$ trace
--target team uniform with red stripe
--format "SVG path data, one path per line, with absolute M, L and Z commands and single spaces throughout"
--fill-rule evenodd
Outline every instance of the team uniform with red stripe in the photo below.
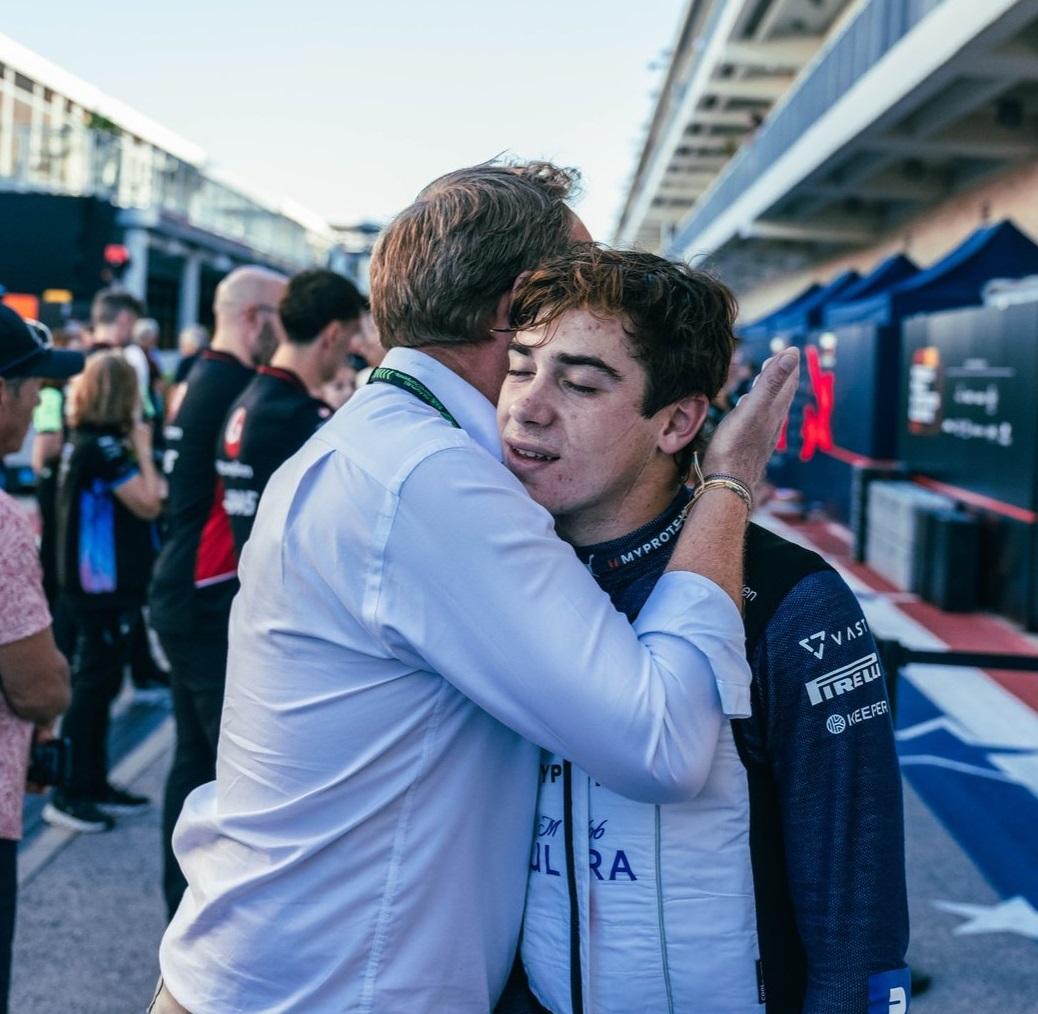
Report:
M 166 787 L 164 806 L 164 890 L 169 916 L 176 909 L 186 885 L 170 845 L 173 828 L 189 792 L 214 777 L 226 671 L 228 626 L 231 603 L 239 587 L 232 531 L 223 505 L 224 491 L 215 469 L 216 451 L 228 409 L 255 374 L 234 356 L 206 349 L 188 375 L 186 391 L 166 429 L 165 471 L 169 481 L 166 538 L 155 567 L 150 594 L 151 619 L 171 666 L 172 704 L 177 727 L 176 748 Z
M 224 490 L 214 468 L 217 446 L 228 409 L 255 374 L 232 355 L 206 349 L 188 376 L 186 393 L 166 429 L 164 469 L 169 482 L 165 540 L 154 570 L 150 598 L 152 625 L 163 635 L 226 633 L 230 604 L 237 589 L 237 563 L 230 524 L 223 506 Z
M 239 557 L 251 533 L 260 498 L 267 483 L 277 468 L 297 451 L 333 414 L 332 408 L 323 401 L 311 396 L 301 379 L 291 370 L 264 365 L 231 407 L 218 448 L 215 467 L 224 491 L 223 506 L 231 527 L 236 553 Z

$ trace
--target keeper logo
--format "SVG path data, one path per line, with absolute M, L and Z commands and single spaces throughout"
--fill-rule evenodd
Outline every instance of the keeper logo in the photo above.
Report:
M 837 735 L 845 731 L 847 724 L 843 716 L 839 714 L 834 714 L 829 717 L 826 722 L 826 728 L 832 734 Z
M 882 677 L 877 653 L 871 653 L 853 662 L 827 673 L 804 684 L 812 707 L 852 691 Z

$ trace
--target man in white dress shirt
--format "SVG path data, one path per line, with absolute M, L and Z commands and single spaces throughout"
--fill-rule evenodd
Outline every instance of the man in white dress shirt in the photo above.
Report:
M 487 1012 L 506 982 L 517 943 L 535 811 L 539 746 L 563 754 L 615 791 L 650 802 L 686 800 L 704 783 L 719 722 L 748 712 L 749 679 L 739 608 L 746 506 L 723 485 L 702 495 L 663 576 L 632 629 L 502 462 L 494 404 L 507 367 L 510 295 L 518 275 L 588 234 L 566 205 L 576 175 L 542 162 L 516 166 L 484 164 L 436 179 L 385 231 L 372 262 L 372 303 L 387 357 L 371 382 L 273 476 L 241 564 L 242 587 L 232 609 L 226 694 L 215 781 L 193 792 L 185 805 L 173 842 L 189 886 L 161 945 L 162 988 L 154 1011 L 233 1012 Z M 715 438 L 706 468 L 751 485 L 761 473 L 796 383 L 795 357 L 777 360 Z

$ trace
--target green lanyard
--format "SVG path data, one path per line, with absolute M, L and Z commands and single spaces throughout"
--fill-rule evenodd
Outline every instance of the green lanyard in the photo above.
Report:
M 449 423 L 456 428 L 462 428 L 443 404 L 423 383 L 407 373 L 391 368 L 379 367 L 372 372 L 367 383 L 385 382 L 408 392 L 427 405 L 433 408 Z

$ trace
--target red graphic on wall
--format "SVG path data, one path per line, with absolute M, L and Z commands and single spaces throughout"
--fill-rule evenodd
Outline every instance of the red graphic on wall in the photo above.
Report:
M 800 459 L 805 462 L 812 460 L 818 450 L 829 451 L 833 448 L 832 417 L 834 406 L 834 389 L 835 373 L 822 370 L 818 346 L 810 345 L 805 350 L 809 379 L 815 404 L 804 406 L 801 431 L 802 441 Z

